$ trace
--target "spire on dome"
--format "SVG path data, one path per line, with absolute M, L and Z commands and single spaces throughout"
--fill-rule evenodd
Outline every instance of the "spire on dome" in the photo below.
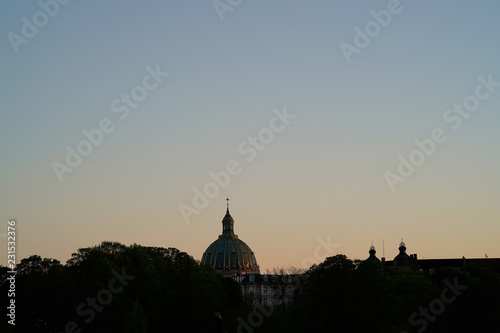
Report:
M 229 211 L 229 198 L 226 199 L 227 203 L 227 207 L 226 214 L 224 217 L 222 222 L 223 226 L 222 234 L 218 237 L 221 238 L 237 238 L 239 237 L 235 234 L 234 233 L 234 221 Z

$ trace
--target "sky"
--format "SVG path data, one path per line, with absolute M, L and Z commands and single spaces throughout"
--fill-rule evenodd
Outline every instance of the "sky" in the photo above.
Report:
M 221 232 L 228 197 L 237 235 L 253 249 L 262 272 L 278 266 L 307 267 L 339 252 L 353 259 L 366 259 L 372 241 L 379 257 L 394 258 L 402 237 L 409 251 L 423 258 L 500 257 L 500 152 L 500 62 L 498 1 L 334 1 L 250 1 L 246 0 L 186 1 L 91 1 L 43 0 L 0 3 L 0 159 L 0 265 L 7 264 L 7 222 L 16 219 L 16 261 L 34 254 L 64 262 L 80 248 L 89 247 L 106 240 L 148 246 L 175 247 L 198 259 Z

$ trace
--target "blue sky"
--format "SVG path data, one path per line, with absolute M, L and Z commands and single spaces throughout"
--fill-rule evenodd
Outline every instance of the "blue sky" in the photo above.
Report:
M 352 258 L 365 258 L 372 240 L 380 254 L 384 238 L 387 258 L 395 256 L 401 236 L 405 239 L 409 251 L 430 258 L 500 256 L 499 233 L 499 122 L 500 88 L 489 95 L 455 132 L 442 118 L 445 111 L 474 94 L 480 76 L 500 82 L 498 2 L 400 0 L 399 11 L 348 64 L 339 45 L 343 42 L 354 45 L 355 27 L 362 29 L 374 19 L 370 11 L 386 10 L 391 1 L 303 1 L 241 2 L 219 17 L 212 2 L 70 1 L 59 8 L 27 43 L 18 45 L 17 54 L 8 36 L 11 32 L 23 37 L 23 16 L 31 22 L 42 9 L 36 1 L 0 5 L 1 102 L 0 145 L 2 168 L 0 175 L 0 221 L 18 219 L 18 258 L 34 254 L 66 260 L 74 250 L 108 240 L 178 248 L 198 258 L 220 232 L 226 197 L 230 195 L 236 233 L 252 247 L 262 268 L 300 264 L 313 254 L 319 237 L 329 236 L 341 246 L 335 250 Z M 414 141 L 429 138 L 434 128 L 442 128 L 448 137 L 404 182 L 397 184 L 392 192 L 383 173 L 397 172 L 399 154 L 406 158 L 416 149 Z M 179 208 L 182 203 L 193 207 L 193 188 L 202 189 L 211 179 L 208 172 L 223 170 L 229 161 L 236 160 L 243 169 L 187 223 Z M 51 163 L 65 161 L 67 145 L 75 149 L 84 138 L 82 131 L 95 129 L 107 117 L 115 127 L 60 183 Z M 123 121 L 110 108 L 114 100 L 142 85 L 148 67 L 170 73 Z M 238 151 L 238 146 L 267 127 L 277 111 L 285 109 L 296 117 L 249 163 Z M 0 254 L 6 252 L 4 238 Z

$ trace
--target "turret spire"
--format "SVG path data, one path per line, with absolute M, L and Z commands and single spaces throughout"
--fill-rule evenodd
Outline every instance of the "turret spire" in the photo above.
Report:
M 399 246 L 400 248 L 403 247 L 404 247 L 404 250 L 406 250 L 406 246 L 403 240 L 403 238 L 401 238 L 401 242 Z

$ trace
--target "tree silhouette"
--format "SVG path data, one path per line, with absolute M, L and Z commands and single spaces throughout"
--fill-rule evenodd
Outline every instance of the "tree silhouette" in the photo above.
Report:
M 247 313 L 248 309 L 244 303 L 239 286 L 234 280 L 217 275 L 211 267 L 203 266 L 186 253 L 173 248 L 145 247 L 136 244 L 129 246 L 114 242 L 104 242 L 96 246 L 79 249 L 63 266 L 56 260 L 32 256 L 22 260 L 17 267 L 16 293 L 17 313 L 16 332 L 41 332 L 40 321 L 47 322 L 47 331 L 56 332 L 65 332 L 67 325 L 76 332 L 80 329 L 88 332 L 143 332 L 210 331 L 214 326 L 213 314 L 218 311 L 226 317 L 225 326 L 230 329 L 236 327 L 236 317 Z M 6 281 L 7 267 L 0 267 L 0 291 L 6 294 L 8 287 Z M 123 286 L 117 276 L 129 277 Z M 2 317 L 2 327 L 9 328 Z
M 226 332 L 237 332 L 238 324 L 237 318 L 248 318 L 251 310 L 242 297 L 240 285 L 232 279 L 219 276 L 210 265 L 201 265 L 188 254 L 174 248 L 146 247 L 135 244 L 128 246 L 114 242 L 104 242 L 93 247 L 78 249 L 64 266 L 59 261 L 34 255 L 20 261 L 16 278 L 16 327 L 7 324 L 7 316 L 0 320 L 0 332 L 72 332 L 144 332 L 214 332 L 216 328 L 215 312 L 221 312 Z M 500 308 L 500 272 L 489 265 L 469 265 L 464 269 L 441 267 L 431 274 L 421 271 L 418 266 L 408 267 L 386 266 L 382 263 L 352 260 L 341 254 L 328 258 L 299 275 L 295 290 L 297 296 L 295 304 L 286 308 L 278 307 L 254 332 L 398 332 L 424 332 L 456 333 L 477 331 L 498 332 Z M 423 321 L 419 312 L 439 303 L 444 293 L 448 298 L 452 296 L 450 284 L 461 286 L 451 302 L 443 303 L 444 308 L 431 320 Z M 0 293 L 6 295 L 9 288 L 8 268 L 0 266 Z M 8 305 L 8 298 L 1 298 L 4 310 Z M 276 269 L 276 273 L 290 273 L 285 270 Z M 418 326 L 411 317 L 420 318 Z

